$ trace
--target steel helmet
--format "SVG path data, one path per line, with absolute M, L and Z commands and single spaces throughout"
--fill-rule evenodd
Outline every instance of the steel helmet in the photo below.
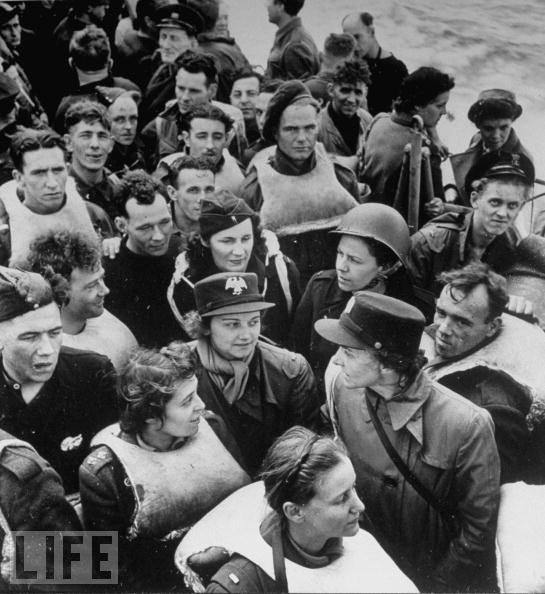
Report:
M 331 233 L 342 235 L 349 235 L 373 239 L 385 245 L 393 251 L 406 268 L 410 244 L 410 236 L 408 226 L 401 214 L 392 207 L 379 203 L 366 203 L 354 207 L 343 216 L 338 225 Z

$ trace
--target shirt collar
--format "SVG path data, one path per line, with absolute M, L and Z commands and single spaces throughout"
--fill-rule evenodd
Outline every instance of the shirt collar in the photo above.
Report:
M 159 452 L 163 451 L 152 446 L 145 442 L 138 432 L 135 437 L 137 445 L 141 448 L 148 451 L 153 452 Z M 184 436 L 183 438 L 179 438 L 174 441 L 171 446 L 167 451 L 170 451 L 178 449 L 185 443 L 186 439 Z
M 398 396 L 391 400 L 385 402 L 391 421 L 393 430 L 398 432 L 401 428 L 405 427 L 422 446 L 423 442 L 423 424 L 422 407 L 431 394 L 432 386 L 429 380 L 421 371 L 414 381 Z

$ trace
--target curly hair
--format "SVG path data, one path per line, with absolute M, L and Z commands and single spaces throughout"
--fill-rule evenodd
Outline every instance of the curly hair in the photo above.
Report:
M 348 84 L 357 85 L 363 83 L 368 86 L 371 84 L 371 75 L 368 65 L 362 60 L 352 60 L 346 62 L 336 70 L 331 79 L 333 84 L 341 85 Z
M 476 192 L 480 195 L 482 195 L 490 183 L 496 182 L 502 184 L 507 184 L 524 189 L 524 201 L 529 200 L 533 194 L 533 184 L 528 183 L 520 177 L 516 175 L 503 175 L 500 177 L 484 177 L 472 181 L 470 185 L 470 190 Z
M 328 436 L 321 436 L 308 429 L 301 426 L 294 426 L 289 429 L 275 441 L 268 451 L 262 464 L 260 476 L 264 482 L 266 499 L 271 508 L 279 514 L 284 521 L 283 504 L 289 502 L 303 505 L 315 496 L 316 490 L 316 485 L 324 473 L 328 472 L 347 457 L 346 449 L 340 440 L 335 440 Z
M 55 294 L 55 299 L 59 305 L 67 305 L 69 298 L 69 287 L 72 271 L 78 269 L 94 272 L 100 267 L 102 256 L 101 246 L 98 239 L 80 232 L 73 232 L 66 230 L 54 231 L 37 237 L 31 244 L 28 252 L 26 261 L 23 265 L 25 269 L 38 273 L 50 282 Z
M 119 375 L 118 379 L 117 392 L 121 411 L 120 420 L 120 426 L 123 431 L 133 434 L 141 432 L 149 419 L 156 419 L 163 420 L 165 407 L 179 386 L 180 382 L 194 377 L 196 368 L 196 357 L 192 349 L 182 341 L 175 341 L 160 349 L 150 349 L 138 346 L 131 354 L 127 363 Z
M 343 33 L 338 34 L 332 33 L 325 39 L 324 46 L 324 54 L 339 58 L 346 58 L 352 54 L 355 50 L 357 45 L 355 39 L 352 35 Z
M 482 262 L 473 262 L 460 269 L 443 272 L 438 276 L 438 281 L 445 286 L 451 299 L 456 303 L 460 303 L 478 286 L 483 285 L 487 292 L 488 298 L 488 315 L 486 321 L 488 322 L 493 320 L 502 314 L 509 301 L 509 296 L 507 290 L 507 282 L 505 278 L 495 272 L 486 264 Z
M 107 66 L 111 56 L 111 49 L 109 40 L 105 31 L 95 25 L 91 24 L 83 29 L 74 33 L 69 45 L 69 57 L 72 58 L 74 65 L 81 70 L 90 72 L 101 70 Z
M 15 134 L 11 142 L 10 151 L 10 155 L 14 165 L 15 169 L 22 173 L 23 169 L 24 154 L 42 149 L 60 148 L 64 155 L 66 149 L 63 139 L 56 133 L 50 130 L 37 130 L 26 128 Z
M 186 170 L 209 171 L 214 172 L 216 167 L 207 156 L 194 157 L 189 155 L 184 155 L 174 160 L 170 165 L 164 164 L 168 171 L 166 179 L 170 185 L 177 189 L 178 187 L 178 178 L 181 171 Z
M 218 121 L 224 124 L 225 128 L 225 134 L 227 135 L 233 126 L 233 120 L 221 109 L 211 104 L 199 104 L 190 109 L 190 110 L 184 117 L 182 123 L 182 130 L 189 132 L 191 128 L 191 124 L 192 120 L 197 118 Z
M 437 96 L 452 89 L 455 85 L 454 78 L 432 67 L 420 67 L 405 78 L 401 85 L 398 98 L 394 102 L 394 107 L 397 112 L 412 114 L 417 108 L 425 106 L 432 102 Z
M 103 126 L 105 130 L 110 131 L 111 125 L 106 108 L 100 103 L 86 99 L 84 99 L 71 104 L 64 115 L 64 130 L 69 133 L 72 127 L 83 121 L 90 124 L 97 122 Z
M 135 199 L 138 204 L 143 205 L 150 205 L 154 203 L 157 193 L 161 194 L 166 200 L 166 193 L 163 185 L 149 174 L 141 169 L 126 172 L 118 188 L 117 195 L 117 208 L 120 216 L 129 217 L 128 213 L 126 209 L 126 205 L 129 199 Z

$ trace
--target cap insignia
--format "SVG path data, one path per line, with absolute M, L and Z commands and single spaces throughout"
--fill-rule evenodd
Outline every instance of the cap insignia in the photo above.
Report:
M 244 279 L 240 277 L 231 277 L 227 279 L 225 286 L 225 290 L 232 290 L 234 296 L 241 295 L 243 291 L 248 289 L 247 285 Z

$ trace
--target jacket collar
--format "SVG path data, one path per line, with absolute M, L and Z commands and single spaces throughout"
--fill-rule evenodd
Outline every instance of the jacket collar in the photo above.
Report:
M 289 21 L 284 25 L 278 29 L 275 36 L 275 40 L 276 44 L 281 45 L 281 42 L 286 38 L 296 29 L 302 26 L 301 17 L 295 17 Z

